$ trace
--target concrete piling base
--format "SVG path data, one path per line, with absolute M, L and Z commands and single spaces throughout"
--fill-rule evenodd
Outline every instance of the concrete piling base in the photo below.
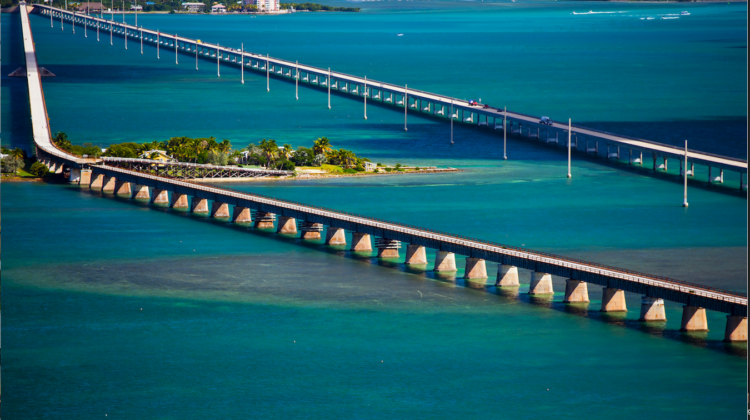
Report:
M 255 228 L 274 228 L 275 214 L 271 213 L 267 213 L 262 211 L 256 211 L 254 225 Z
M 601 312 L 626 312 L 627 308 L 625 298 L 624 291 L 620 289 L 605 287 L 603 291 L 602 297 Z
M 407 247 L 405 260 L 405 264 L 412 264 L 414 265 L 427 264 L 426 251 L 425 247 L 413 244 L 408 244 Z
M 103 181 L 101 190 L 104 192 L 115 192 L 116 178 L 112 177 L 105 176 Z
M 302 239 L 321 239 L 321 233 L 323 229 L 323 225 L 319 223 L 304 222 L 300 229 L 302 233 L 301 236 Z
M 566 285 L 565 296 L 563 302 L 566 303 L 588 303 L 589 301 L 587 283 L 583 281 L 568 279 L 566 281 Z
M 398 249 L 384 248 L 378 248 L 377 258 L 399 258 L 399 253 Z
M 376 245 L 378 249 L 377 258 L 398 258 L 401 245 L 400 241 L 383 238 L 378 238 Z
M 208 213 L 209 211 L 208 204 L 208 200 L 203 198 L 193 197 L 192 201 L 191 210 L 192 213 Z
M 326 238 L 325 245 L 345 245 L 346 241 L 345 230 L 341 228 L 332 227 L 328 227 L 326 234 Z
M 552 281 L 550 274 L 535 271 L 531 273 L 531 280 L 529 290 L 529 295 L 550 295 L 554 294 Z
M 90 182 L 89 186 L 91 189 L 98 188 L 102 188 L 104 184 L 104 178 L 105 178 L 104 174 L 92 174 L 91 182 Z
M 79 168 L 71 168 L 70 171 L 69 178 L 68 176 L 68 181 L 72 183 L 80 183 L 81 173 L 81 169 Z
M 500 264 L 498 267 L 498 271 L 497 275 L 496 286 L 501 287 L 518 287 L 520 286 L 518 274 L 518 268 L 510 265 Z
M 82 169 L 80 172 L 80 176 L 79 185 L 90 185 L 91 181 L 92 171 L 89 169 Z
M 680 331 L 684 332 L 695 331 L 708 331 L 706 312 L 704 308 L 694 306 L 686 305 L 683 307 L 683 311 Z
M 659 298 L 655 298 L 647 296 L 642 296 L 641 311 L 639 321 L 643 322 L 662 321 L 667 321 L 666 317 L 664 303 L 663 299 Z
M 138 185 L 136 184 L 134 188 L 134 197 L 132 198 L 139 199 L 150 199 L 150 196 L 149 187 L 144 185 Z
M 115 194 L 118 195 L 130 195 L 132 194 L 131 183 L 129 182 L 116 181 L 115 188 Z
M 372 245 L 371 236 L 365 233 L 353 232 L 352 234 L 352 238 L 351 251 L 372 251 Z
M 740 316 L 734 315 L 727 315 L 727 320 L 724 341 L 729 342 L 736 342 L 747 341 L 747 317 Z
M 152 203 L 159 204 L 169 203 L 169 199 L 168 192 L 167 190 L 161 190 L 154 188 L 153 191 L 153 195 L 151 201 Z
M 211 217 L 216 218 L 229 218 L 230 216 L 228 206 L 226 203 L 222 203 L 214 201 L 212 204 L 210 213 Z
M 455 254 L 451 252 L 438 250 L 436 254 L 436 258 L 433 271 L 439 272 L 450 271 L 457 271 L 455 260 Z
M 488 278 L 486 268 L 486 264 L 485 260 L 471 257 L 467 257 L 465 263 L 465 270 L 464 279 L 484 279 Z
M 170 207 L 173 208 L 189 208 L 188 197 L 186 194 L 174 193 L 173 192 Z
M 280 216 L 278 220 L 277 227 L 277 233 L 292 234 L 297 234 L 297 222 L 295 218 L 290 217 Z
M 249 208 L 237 206 L 234 206 L 233 211 L 233 223 L 251 223 L 252 221 L 251 213 Z

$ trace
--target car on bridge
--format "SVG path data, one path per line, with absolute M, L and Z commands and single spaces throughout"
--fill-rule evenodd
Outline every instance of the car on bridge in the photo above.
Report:
M 539 122 L 540 124 L 547 125 L 553 125 L 553 121 L 548 117 L 544 116 L 542 116 Z

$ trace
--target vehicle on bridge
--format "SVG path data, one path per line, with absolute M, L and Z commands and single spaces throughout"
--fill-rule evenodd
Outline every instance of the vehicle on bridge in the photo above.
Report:
M 552 120 L 548 117 L 546 116 L 542 116 L 540 119 L 539 123 L 545 125 L 553 125 L 553 124 Z

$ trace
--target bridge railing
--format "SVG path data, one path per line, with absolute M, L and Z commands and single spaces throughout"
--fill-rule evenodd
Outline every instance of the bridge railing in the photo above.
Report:
M 141 163 L 162 165 L 187 167 L 204 169 L 225 170 L 248 172 L 271 174 L 271 175 L 288 176 L 293 175 L 294 171 L 253 168 L 247 168 L 236 166 L 230 166 L 210 165 L 185 162 L 162 162 L 149 159 L 114 157 L 102 157 L 101 159 L 105 162 L 124 162 Z
M 507 245 L 457 234 L 390 221 L 378 218 L 345 211 L 338 210 L 267 196 L 260 194 L 214 186 L 207 186 L 199 183 L 166 176 L 159 176 L 159 178 L 168 178 L 173 180 L 219 191 L 238 198 L 252 197 L 299 207 L 303 210 L 307 208 L 329 213 L 333 215 L 343 215 L 386 225 L 378 227 L 390 229 L 408 229 L 441 236 L 445 239 L 457 239 L 489 247 L 499 248 L 505 250 L 514 251 L 538 258 L 538 261 L 559 264 L 582 265 L 592 269 L 604 270 L 624 276 L 634 276 L 649 280 L 657 281 L 699 290 L 727 295 L 738 298 L 747 298 L 747 294 L 739 292 L 673 279 L 668 277 L 649 274 L 627 269 L 605 265 L 544 252 L 533 251 L 519 247 Z M 545 261 L 545 259 L 554 260 L 556 261 Z

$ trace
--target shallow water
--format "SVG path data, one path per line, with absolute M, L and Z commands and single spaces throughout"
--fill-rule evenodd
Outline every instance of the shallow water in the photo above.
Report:
M 70 417 L 181 418 L 243 417 L 474 418 L 520 417 L 633 418 L 727 418 L 745 409 L 746 345 L 723 344 L 724 314 L 709 312 L 709 333 L 678 334 L 682 307 L 667 302 L 667 322 L 650 326 L 637 323 L 640 296 L 627 294 L 628 314 L 599 314 L 601 288 L 591 286 L 589 305 L 562 305 L 563 278 L 553 278 L 557 293 L 553 299 L 529 299 L 527 271 L 518 292 L 464 282 L 461 257 L 455 276 L 437 276 L 426 267 L 407 269 L 398 261 L 383 261 L 331 247 L 95 193 L 67 184 L 3 183 L 5 384 L 4 413 L 8 418 Z M 682 186 L 671 178 L 575 157 L 572 180 L 567 180 L 564 152 L 513 138 L 508 143 L 509 161 L 502 161 L 501 138 L 481 130 L 457 126 L 452 147 L 447 124 L 410 115 L 408 133 L 399 112 L 371 105 L 364 123 L 361 103 L 335 96 L 329 112 L 324 93 L 304 88 L 294 102 L 294 85 L 274 80 L 268 94 L 263 77 L 249 74 L 241 86 L 237 70 L 225 66 L 217 79 L 211 62 L 201 62 L 197 73 L 189 56 L 181 56 L 178 67 L 164 51 L 159 62 L 150 46 L 142 57 L 136 44 L 110 46 L 77 28 L 75 37 L 37 15 L 31 19 L 40 62 L 59 76 L 43 80 L 53 131 L 66 131 L 75 143 L 107 144 L 126 140 L 147 141 L 180 135 L 225 137 L 238 146 L 270 137 L 299 147 L 324 134 L 341 146 L 379 162 L 460 167 L 463 173 L 226 184 L 233 188 L 746 292 L 746 199 L 727 192 L 739 182 L 728 173 L 726 190 L 691 183 L 688 209 L 682 209 Z M 145 26 L 229 45 L 244 42 L 249 50 L 424 89 L 508 106 L 516 111 L 566 118 L 613 131 L 677 144 L 688 135 L 693 148 L 741 157 L 746 153 L 745 52 L 746 5 L 515 4 L 411 3 L 368 4 L 363 14 L 304 13 L 267 18 L 172 16 L 138 16 Z M 31 145 L 23 80 L 2 77 L 3 145 Z M 11 14 L 2 17 L 3 76 L 18 68 L 20 57 Z M 689 7 L 690 19 L 642 21 L 638 16 L 677 13 Z M 592 9 L 625 14 L 570 15 Z M 489 263 L 490 281 L 497 267 Z

